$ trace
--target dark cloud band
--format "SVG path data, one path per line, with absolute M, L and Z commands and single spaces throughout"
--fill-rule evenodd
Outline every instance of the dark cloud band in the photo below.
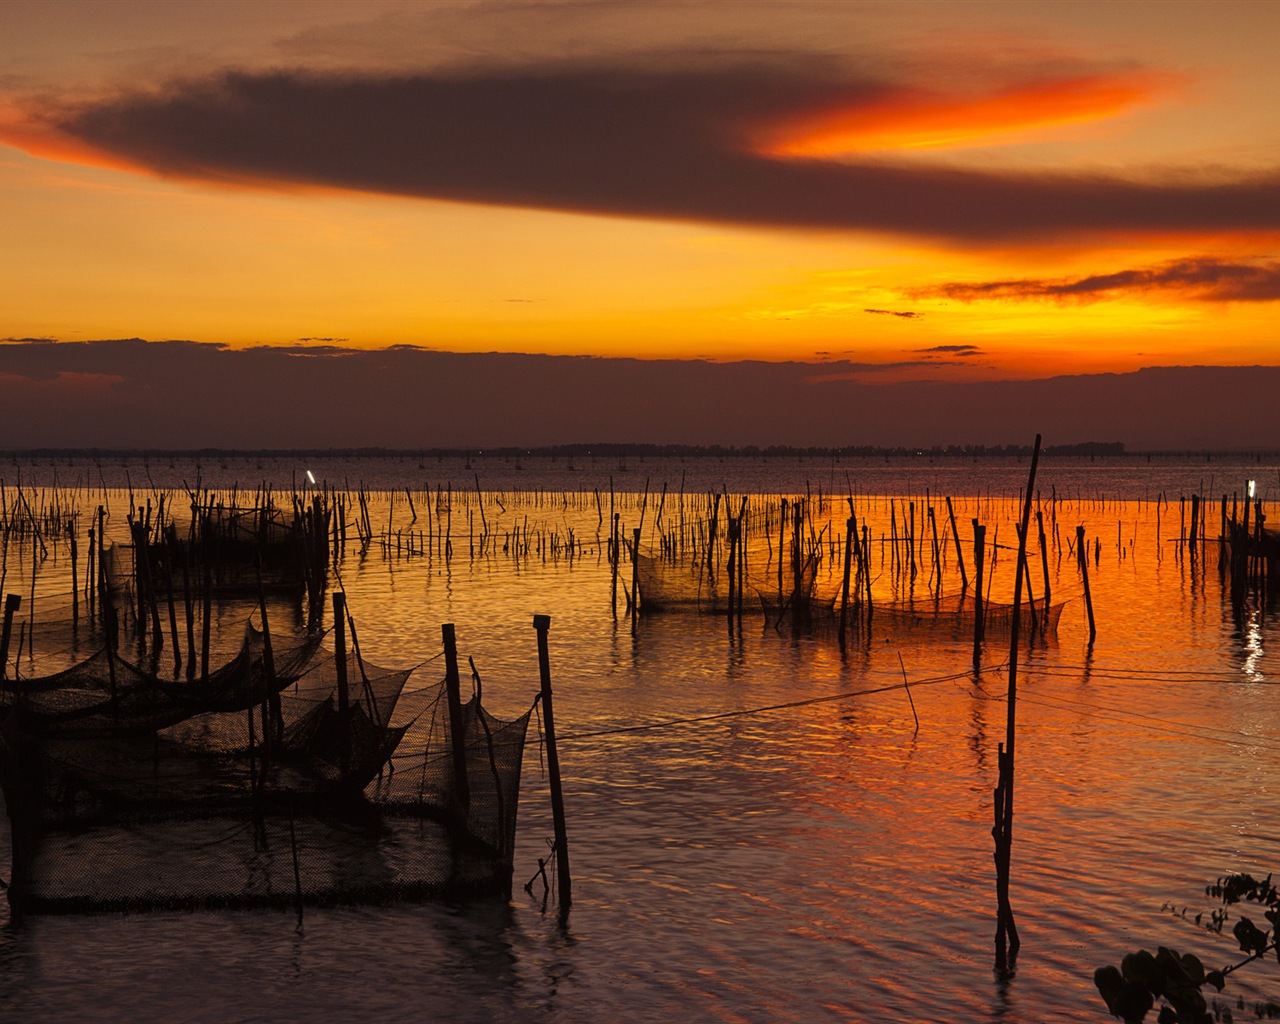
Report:
M 310 185 L 495 204 L 619 215 L 815 229 L 883 231 L 973 243 L 995 243 L 1157 232 L 1263 232 L 1280 230 L 1280 172 L 1229 181 L 1144 180 L 1049 173 L 1000 174 L 951 167 L 771 157 L 755 143 L 761 132 L 815 109 L 883 102 L 896 86 L 787 59 L 709 68 L 567 68 L 381 77 L 300 73 L 228 74 L 75 106 L 46 105 L 39 116 L 47 125 L 96 149 L 165 174 L 203 179 Z

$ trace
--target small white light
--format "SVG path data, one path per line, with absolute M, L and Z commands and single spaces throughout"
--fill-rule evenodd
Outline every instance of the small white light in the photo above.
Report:
M 1248 495 L 1251 499 L 1255 497 L 1256 482 L 1253 478 L 1248 481 Z
M 315 478 L 311 471 L 307 469 L 306 474 L 308 479 L 311 484 L 315 484 L 316 482 Z M 1251 481 L 1250 493 L 1252 494 L 1252 483 Z

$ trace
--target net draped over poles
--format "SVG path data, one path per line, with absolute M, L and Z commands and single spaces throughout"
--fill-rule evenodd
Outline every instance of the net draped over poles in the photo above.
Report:
M 492 717 L 474 697 L 463 709 L 468 800 L 459 802 L 443 681 L 406 689 L 415 671 L 379 669 L 350 652 L 346 657 L 347 707 L 340 707 L 337 658 L 312 634 L 288 644 L 275 637 L 268 657 L 264 634 L 248 626 L 239 650 L 205 677 L 166 679 L 104 647 L 52 676 L 6 680 L 0 698 L 0 777 L 13 831 L 13 869 L 8 895 L 15 908 L 31 912 L 376 901 L 451 893 L 509 893 L 523 744 L 531 711 L 509 723 Z
M 733 547 L 733 531 L 716 528 L 715 520 L 696 521 L 685 528 L 692 539 L 687 546 L 666 537 L 656 546 L 630 546 L 640 613 L 646 615 L 730 615 L 763 617 L 767 625 L 789 626 L 825 640 L 874 635 L 885 641 L 915 633 L 956 640 L 972 638 L 980 615 L 982 636 L 1008 636 L 1013 616 L 1013 604 L 981 597 L 966 585 L 961 592 L 942 593 L 940 575 L 908 579 L 909 567 L 904 554 L 885 554 L 895 542 L 879 538 L 881 566 L 873 572 L 867 548 L 873 541 L 852 534 L 836 548 L 826 525 L 818 529 L 807 516 L 804 502 L 791 504 L 791 522 L 802 527 L 792 530 L 772 513 L 753 526 L 754 545 Z M 1065 601 L 1023 600 L 1020 611 L 1025 633 L 1042 639 L 1055 638 Z M 857 558 L 842 551 L 845 544 L 860 546 Z M 886 584 L 897 592 L 892 596 L 880 596 Z M 731 527 L 747 521 L 743 518 L 729 520 Z M 872 602 L 872 583 L 877 584 L 877 597 Z M 907 547 L 905 537 L 896 544 Z

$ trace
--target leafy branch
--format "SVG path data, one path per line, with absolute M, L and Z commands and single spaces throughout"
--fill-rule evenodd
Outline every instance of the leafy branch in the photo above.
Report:
M 1221 934 L 1230 916 L 1226 908 L 1245 901 L 1261 907 L 1268 929 L 1259 928 L 1249 917 L 1239 916 L 1231 931 L 1246 957 L 1221 969 L 1206 971 L 1198 957 L 1160 946 L 1155 954 L 1142 949 L 1124 957 L 1119 967 L 1108 965 L 1095 970 L 1094 983 L 1112 1015 L 1130 1024 L 1141 1024 L 1158 999 L 1161 1004 L 1156 1024 L 1212 1024 L 1216 1017 L 1209 1010 L 1202 990 L 1207 985 L 1221 993 L 1228 975 L 1274 952 L 1280 962 L 1280 938 L 1276 935 L 1280 918 L 1280 896 L 1270 874 L 1260 881 L 1247 874 L 1232 874 L 1205 888 L 1206 895 L 1221 901 L 1222 906 L 1211 913 L 1207 921 L 1198 913 L 1194 921 L 1214 934 Z M 1268 1005 L 1265 1009 L 1269 1017 L 1276 1008 Z

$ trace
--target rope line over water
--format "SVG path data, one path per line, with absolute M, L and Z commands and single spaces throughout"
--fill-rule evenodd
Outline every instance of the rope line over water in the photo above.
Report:
M 882 686 L 754 708 L 740 709 L 678 719 L 669 719 L 664 721 L 560 736 L 559 739 L 563 742 L 660 729 L 797 708 L 905 689 L 905 683 L 896 683 Z M 969 671 L 913 681 L 910 685 L 921 686 L 953 681 L 971 676 Z

